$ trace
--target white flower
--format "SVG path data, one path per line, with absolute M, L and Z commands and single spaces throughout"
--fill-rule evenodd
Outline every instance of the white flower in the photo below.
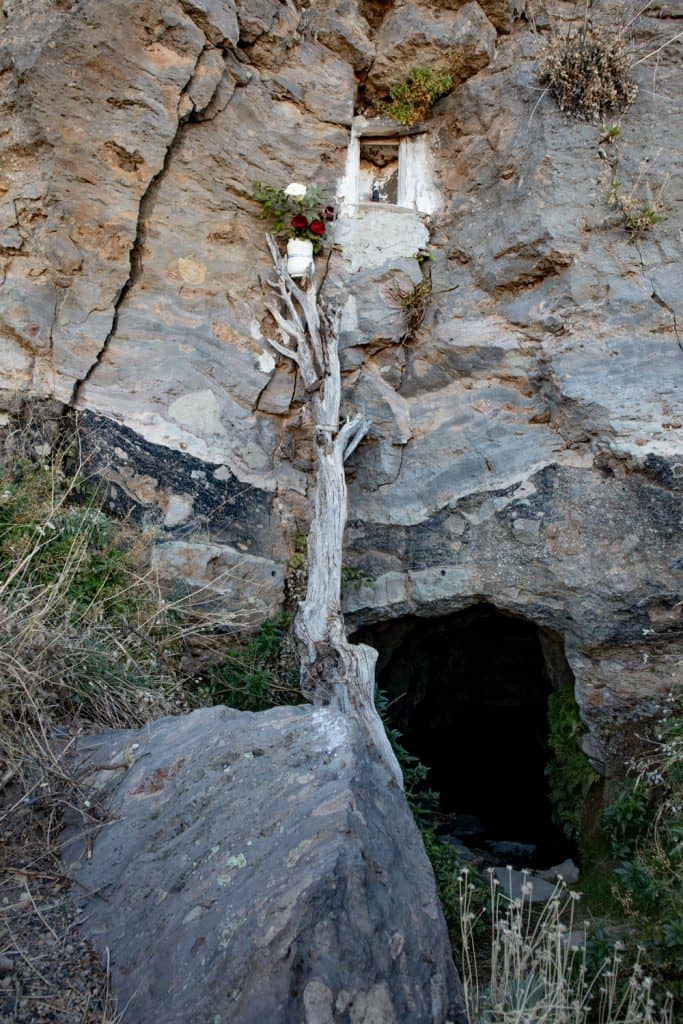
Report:
M 285 188 L 284 193 L 288 197 L 300 200 L 303 199 L 306 194 L 307 186 L 301 183 L 296 182 L 292 182 Z

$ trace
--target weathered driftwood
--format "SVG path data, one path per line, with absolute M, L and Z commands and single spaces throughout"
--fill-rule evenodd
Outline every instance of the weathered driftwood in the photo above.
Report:
M 288 275 L 286 263 L 271 236 L 267 237 L 276 277 L 268 283 L 277 298 L 266 305 L 278 326 L 280 339 L 267 338 L 273 349 L 296 364 L 309 399 L 313 422 L 316 476 L 313 516 L 308 538 L 308 582 L 305 600 L 301 603 L 293 626 L 301 657 L 301 685 L 304 695 L 314 704 L 335 706 L 360 722 L 401 786 L 402 774 L 374 704 L 376 650 L 366 645 L 348 643 L 341 607 L 342 544 L 347 515 L 347 493 L 344 463 L 368 433 L 369 421 L 360 413 L 340 424 L 341 376 L 338 348 L 339 312 L 326 309 L 320 304 L 315 270 L 302 288 Z

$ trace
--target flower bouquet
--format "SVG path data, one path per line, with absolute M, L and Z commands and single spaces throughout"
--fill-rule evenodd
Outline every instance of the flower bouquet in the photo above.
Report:
M 335 217 L 334 206 L 326 205 L 320 187 L 293 182 L 285 188 L 276 189 L 254 181 L 254 195 L 261 205 L 264 217 L 272 220 L 274 234 L 287 239 L 288 271 L 293 276 L 304 276 L 312 263 L 313 255 L 320 251 L 326 238 L 327 226 Z

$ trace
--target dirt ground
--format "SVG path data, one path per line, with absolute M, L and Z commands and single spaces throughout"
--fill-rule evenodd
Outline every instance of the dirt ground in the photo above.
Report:
M 10 786 L 0 793 L 0 990 L 0 1023 L 6 1024 L 116 1024 L 120 1019 L 109 991 L 107 972 L 89 942 L 78 934 L 82 913 L 78 905 L 78 897 L 61 871 L 58 855 L 59 825 L 55 811 L 38 797 L 21 800 L 21 793 Z

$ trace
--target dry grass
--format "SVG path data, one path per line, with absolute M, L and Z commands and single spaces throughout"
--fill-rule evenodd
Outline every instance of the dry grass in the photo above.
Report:
M 396 281 L 391 284 L 387 290 L 387 300 L 401 312 L 404 328 L 400 341 L 404 343 L 412 340 L 424 321 L 432 294 L 432 288 L 430 278 L 423 278 L 419 283 L 405 286 Z
M 97 490 L 83 485 L 88 467 L 78 460 L 78 444 L 40 461 L 31 442 L 23 446 L 14 439 L 12 453 L 0 467 L 0 829 L 4 838 L 0 851 L 0 1019 L 20 1024 L 60 1021 L 64 1024 L 118 1024 L 119 1017 L 109 989 L 108 972 L 78 933 L 79 912 L 60 864 L 60 833 L 64 813 L 76 808 L 93 835 L 107 824 L 107 814 L 71 770 L 71 756 L 80 735 L 110 727 L 131 728 L 157 717 L 187 711 L 193 699 L 186 688 L 199 647 L 211 659 L 225 643 L 226 616 L 214 613 L 201 588 L 171 601 L 145 565 L 152 538 L 107 519 L 100 510 Z
M 498 881 L 491 872 L 489 975 L 485 984 L 479 974 L 474 930 L 477 917 L 472 908 L 475 889 L 465 868 L 458 878 L 462 953 L 460 968 L 469 1024 L 666 1024 L 673 1024 L 672 996 L 664 994 L 657 1008 L 652 979 L 646 975 L 640 963 L 640 956 L 630 965 L 624 964 L 620 945 L 615 945 L 613 952 L 594 972 L 589 969 L 587 951 L 588 923 L 575 921 L 580 895 L 569 890 L 560 878 L 551 897 L 540 908 L 532 903 L 533 885 L 529 879 L 523 886 L 521 897 L 512 900 L 504 894 Z

